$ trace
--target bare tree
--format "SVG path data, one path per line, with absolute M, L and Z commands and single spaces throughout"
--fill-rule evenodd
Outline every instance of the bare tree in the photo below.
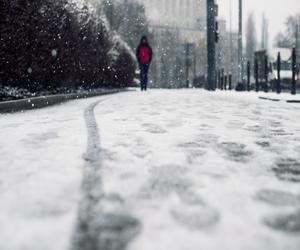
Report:
M 286 28 L 284 32 L 279 32 L 275 39 L 275 45 L 279 47 L 283 47 L 290 48 L 294 47 L 299 49 L 300 47 L 300 12 L 292 16 L 289 16 L 286 20 Z
M 254 13 L 250 13 L 252 14 L 249 14 L 247 22 L 246 35 L 246 59 L 252 63 L 254 62 L 254 55 L 257 45 L 257 40 L 255 24 L 255 20 Z
M 106 15 L 112 29 L 120 34 L 122 38 L 126 41 L 133 50 L 139 45 L 140 39 L 142 35 L 146 35 L 151 38 L 152 35 L 149 30 L 149 26 L 148 21 L 146 17 L 145 10 L 143 5 L 135 1 L 120 1 L 104 0 L 103 3 L 103 11 L 105 15 Z
M 269 43 L 269 29 L 268 18 L 267 20 L 266 16 L 264 12 L 262 19 L 262 26 L 261 43 L 261 49 L 268 49 Z

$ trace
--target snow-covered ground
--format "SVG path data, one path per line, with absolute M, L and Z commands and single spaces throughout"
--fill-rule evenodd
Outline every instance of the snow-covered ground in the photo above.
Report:
M 98 124 L 101 144 L 101 191 L 105 197 L 99 215 L 104 211 L 107 220 L 108 211 L 115 211 L 111 215 L 115 215 L 116 208 L 135 220 L 127 220 L 122 217 L 122 221 L 139 221 L 139 229 L 127 246 L 127 250 L 269 250 L 300 250 L 300 105 L 281 102 L 272 102 L 258 99 L 258 95 L 254 93 L 219 92 L 211 93 L 199 90 L 151 90 L 147 93 L 131 92 L 85 100 L 72 101 L 66 104 L 45 109 L 9 115 L 0 115 L 0 250 L 27 249 L 68 249 L 75 229 L 78 205 L 86 199 L 81 199 L 80 190 L 85 163 L 82 154 L 86 151 L 87 137 L 83 113 L 84 109 L 99 100 L 105 100 L 97 105 L 94 112 Z
M 63 250 L 68 248 L 76 217 L 78 204 L 80 197 L 80 185 L 82 178 L 83 161 L 81 156 L 84 152 L 87 138 L 83 112 L 85 107 L 99 98 L 93 98 L 85 100 L 80 100 L 44 109 L 20 113 L 0 115 L 0 250 Z

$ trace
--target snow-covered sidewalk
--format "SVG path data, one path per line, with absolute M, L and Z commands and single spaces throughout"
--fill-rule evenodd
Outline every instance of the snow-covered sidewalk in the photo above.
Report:
M 300 245 L 300 106 L 283 102 L 268 102 L 258 99 L 258 94 L 252 93 L 218 92 L 214 93 L 198 90 L 151 90 L 147 93 L 133 92 L 75 101 L 45 109 L 9 115 L 0 115 L 0 250 L 30 249 L 69 250 L 76 224 L 78 206 L 81 201 L 80 187 L 85 164 L 83 154 L 86 150 L 87 136 L 83 114 L 85 109 L 98 100 L 105 100 L 96 106 L 94 113 L 98 124 L 101 144 L 101 190 L 106 200 L 99 211 L 117 211 L 130 217 L 117 217 L 126 222 L 139 221 L 139 230 L 127 246 L 127 250 L 291 250 L 298 250 Z
M 100 129 L 104 153 L 103 186 L 106 193 L 114 193 L 121 197 L 124 202 L 124 209 L 129 212 L 141 222 L 142 228 L 140 233 L 127 249 L 131 250 L 193 250 L 206 249 L 251 250 L 255 249 L 268 250 L 299 249 L 300 243 L 300 124 L 300 107 L 294 104 L 266 102 L 258 99 L 257 93 L 211 93 L 195 90 L 153 90 L 148 93 L 128 93 L 110 98 L 104 105 L 96 108 L 96 115 Z
M 84 110 L 89 104 L 106 97 L 98 97 L 89 99 L 74 101 L 48 108 L 20 113 L 0 115 L 0 250 L 62 250 L 69 249 L 70 241 L 76 220 L 78 205 L 80 198 L 80 187 L 82 179 L 83 160 L 82 156 L 85 151 L 87 138 L 86 128 L 83 114 Z

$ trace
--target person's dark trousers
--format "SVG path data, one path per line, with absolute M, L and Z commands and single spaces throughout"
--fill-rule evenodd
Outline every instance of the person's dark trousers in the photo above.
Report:
M 148 80 L 148 75 L 149 65 L 145 64 L 140 64 L 140 76 L 141 88 L 142 92 L 144 89 L 146 92 L 147 88 Z

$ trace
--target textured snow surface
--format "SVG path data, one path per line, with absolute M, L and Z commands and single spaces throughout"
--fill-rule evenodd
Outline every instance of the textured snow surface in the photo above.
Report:
M 141 221 L 142 229 L 140 233 L 127 249 L 132 250 L 177 250 L 222 249 L 235 250 L 300 249 L 300 134 L 300 119 L 299 106 L 259 100 L 256 93 L 210 93 L 194 90 L 162 90 L 156 91 L 152 90 L 148 93 L 130 93 L 113 97 L 105 102 L 105 107 L 97 106 L 96 111 L 104 154 L 103 186 L 106 193 L 117 193 L 124 201 L 124 208 Z M 291 166 L 295 167 L 294 171 L 289 171 Z
M 83 114 L 83 110 L 87 104 L 96 100 L 92 98 L 87 100 L 80 100 L 44 109 L 22 113 L 0 115 L 0 250 L 62 250 L 68 248 L 75 221 L 80 193 L 80 185 L 82 177 L 82 170 L 83 164 L 82 155 L 85 151 L 87 137 Z
M 0 250 L 25 249 L 68 249 L 75 225 L 84 163 L 82 156 L 86 149 L 87 137 L 83 114 L 85 108 L 99 99 L 106 99 L 95 108 L 95 114 L 100 132 L 102 153 L 102 184 L 105 195 L 112 197 L 119 197 L 124 211 L 138 220 L 142 229 L 129 244 L 126 250 L 249 250 L 300 250 L 300 105 L 259 100 L 256 93 L 215 92 L 211 93 L 199 90 L 151 90 L 147 93 L 131 92 L 104 97 L 73 101 L 66 104 L 45 109 L 9 115 L 0 115 Z

